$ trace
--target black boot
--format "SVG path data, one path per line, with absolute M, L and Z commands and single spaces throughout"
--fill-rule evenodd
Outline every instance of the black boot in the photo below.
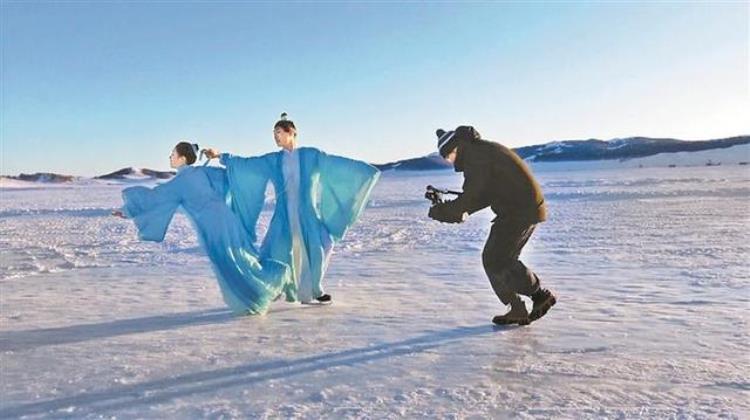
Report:
M 551 307 L 556 304 L 556 297 L 547 289 L 543 289 L 541 288 L 531 296 L 533 303 L 533 307 L 531 312 L 529 315 L 529 320 L 534 321 L 539 319 L 546 314 Z
M 501 325 L 511 325 L 509 324 L 527 325 L 530 323 L 529 314 L 523 301 L 516 296 L 510 303 L 510 309 L 506 314 L 495 316 L 492 320 L 494 324 Z

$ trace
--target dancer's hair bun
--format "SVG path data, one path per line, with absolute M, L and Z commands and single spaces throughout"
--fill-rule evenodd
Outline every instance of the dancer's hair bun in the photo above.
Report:
M 294 122 L 289 119 L 288 118 L 288 113 L 284 112 L 280 114 L 280 119 L 276 122 L 274 126 L 274 130 L 278 128 L 282 128 L 284 131 L 289 132 L 293 129 L 296 131 L 296 127 L 294 123 Z

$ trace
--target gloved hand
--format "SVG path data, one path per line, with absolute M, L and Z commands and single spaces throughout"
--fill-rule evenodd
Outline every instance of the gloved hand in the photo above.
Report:
M 461 223 L 465 220 L 468 215 L 467 213 L 463 213 L 459 215 L 448 211 L 442 204 L 435 205 L 431 207 L 428 213 L 428 217 L 440 222 L 449 223 Z

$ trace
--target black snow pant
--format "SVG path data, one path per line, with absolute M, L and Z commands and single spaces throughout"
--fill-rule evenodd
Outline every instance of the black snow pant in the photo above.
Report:
M 493 223 L 490 234 L 484 248 L 482 255 L 483 265 L 492 287 L 501 302 L 507 305 L 518 299 L 518 294 L 529 296 L 539 290 L 540 282 L 536 274 L 524 265 L 518 258 L 523 248 L 535 229 L 536 225 L 508 218 L 497 218 Z

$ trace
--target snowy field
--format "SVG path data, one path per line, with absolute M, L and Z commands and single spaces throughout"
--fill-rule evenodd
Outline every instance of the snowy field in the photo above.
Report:
M 421 197 L 425 184 L 458 188 L 462 180 L 451 172 L 384 174 L 362 219 L 336 251 L 327 278 L 327 290 L 335 298 L 332 306 L 307 306 L 277 302 L 264 317 L 232 317 L 224 307 L 214 277 L 185 216 L 177 215 L 163 244 L 138 242 L 132 223 L 108 216 L 119 203 L 120 185 L 93 184 L 0 190 L 0 417 L 5 418 L 490 418 L 750 418 L 750 252 L 750 166 L 724 165 L 718 167 L 603 169 L 573 171 L 537 170 L 549 207 L 549 221 L 539 227 L 522 257 L 558 295 L 558 303 L 545 318 L 526 327 L 493 328 L 490 319 L 503 311 L 481 269 L 480 253 L 489 230 L 490 212 L 475 215 L 462 225 L 443 225 L 426 218 L 428 202 Z

